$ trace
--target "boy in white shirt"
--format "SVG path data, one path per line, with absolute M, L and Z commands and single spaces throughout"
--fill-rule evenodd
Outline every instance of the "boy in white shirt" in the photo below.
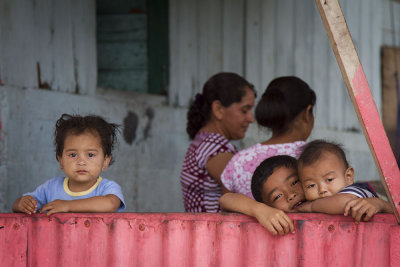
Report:
M 381 212 L 393 213 L 392 208 L 388 202 L 379 199 L 372 187 L 367 183 L 354 183 L 354 169 L 348 163 L 343 149 L 337 144 L 321 140 L 315 140 L 305 145 L 298 161 L 298 170 L 299 176 L 307 202 L 296 209 L 303 212 L 319 212 L 333 214 L 344 214 L 346 217 L 349 213 L 358 222 L 362 219 L 367 222 L 374 214 Z

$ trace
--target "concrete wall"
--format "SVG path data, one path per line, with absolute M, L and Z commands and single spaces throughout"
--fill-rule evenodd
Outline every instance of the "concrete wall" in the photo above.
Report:
M 54 124 L 62 113 L 97 114 L 103 116 L 108 120 L 121 125 L 130 130 L 119 136 L 119 144 L 114 154 L 115 162 L 102 176 L 116 181 L 121 185 L 127 205 L 127 211 L 183 211 L 179 176 L 181 165 L 185 151 L 189 143 L 183 126 L 186 116 L 186 109 L 168 107 L 165 103 L 165 97 L 140 96 L 127 93 L 104 92 L 93 96 L 82 96 L 37 89 L 25 89 L 9 86 L 2 86 L 2 103 L 8 103 L 0 108 L 4 115 L 2 135 L 7 141 L 7 147 L 6 158 L 2 160 L 0 169 L 1 180 L 1 202 L 3 206 L 3 211 L 8 211 L 15 198 L 26 192 L 34 190 L 37 186 L 45 181 L 62 173 L 55 158 L 53 139 Z
M 3 128 L 4 126 L 4 122 L 7 116 L 6 112 L 4 111 L 4 107 L 8 105 L 5 100 L 5 92 L 0 86 L 0 211 L 5 211 L 7 207 L 7 189 L 9 180 L 7 173 L 7 145 L 6 141 L 7 139 Z M 1 86 L 1 79 L 0 84 Z

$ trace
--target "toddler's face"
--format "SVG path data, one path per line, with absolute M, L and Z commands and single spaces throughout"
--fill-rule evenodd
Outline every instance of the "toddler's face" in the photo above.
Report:
M 300 182 L 298 177 L 297 170 L 291 168 L 283 167 L 279 167 L 273 170 L 275 171 L 267 179 L 263 186 L 262 195 L 263 202 L 268 205 L 282 210 L 288 212 L 296 212 L 295 208 L 302 204 L 305 200 L 304 193 Z
M 97 179 L 102 171 L 106 170 L 109 164 L 111 157 L 105 157 L 101 144 L 100 137 L 97 133 L 90 131 L 86 131 L 81 135 L 68 134 L 64 142 L 64 148 L 61 157 L 58 158 L 61 168 L 69 179 L 69 190 L 76 192 L 87 190 L 96 183 Z
M 344 162 L 331 152 L 323 152 L 320 159 L 313 164 L 308 166 L 303 166 L 299 163 L 299 176 L 302 184 L 306 199 L 310 201 L 320 198 L 331 196 L 336 194 L 345 187 L 353 183 L 354 175 L 354 171 L 352 167 L 345 169 Z

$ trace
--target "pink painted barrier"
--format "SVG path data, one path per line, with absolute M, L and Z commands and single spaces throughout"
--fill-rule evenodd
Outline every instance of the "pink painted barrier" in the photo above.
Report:
M 370 222 L 355 224 L 352 219 L 339 215 L 307 214 L 289 214 L 296 224 L 296 233 L 285 236 L 272 236 L 252 218 L 243 215 L 229 214 L 150 213 L 146 214 L 132 213 L 108 214 L 58 214 L 48 217 L 44 215 L 0 214 L 0 266 L 8 266 L 132 266 L 255 266 L 400 266 L 400 228 L 394 216 L 389 214 L 377 214 Z

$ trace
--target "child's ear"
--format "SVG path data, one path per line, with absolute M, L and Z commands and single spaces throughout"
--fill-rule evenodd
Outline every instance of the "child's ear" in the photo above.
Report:
M 111 161 L 111 156 L 105 156 L 105 158 L 103 164 L 102 171 L 105 171 L 108 167 Z
M 57 155 L 56 157 L 59 163 L 61 171 L 62 170 L 64 169 L 62 158 L 62 157 Z
M 349 166 L 345 172 L 345 181 L 347 185 L 350 185 L 354 183 L 354 168 L 350 166 L 350 168 Z
M 222 104 L 219 100 L 215 100 L 212 104 L 211 106 L 212 114 L 219 120 L 221 120 L 223 117 L 224 112 L 224 108 Z

